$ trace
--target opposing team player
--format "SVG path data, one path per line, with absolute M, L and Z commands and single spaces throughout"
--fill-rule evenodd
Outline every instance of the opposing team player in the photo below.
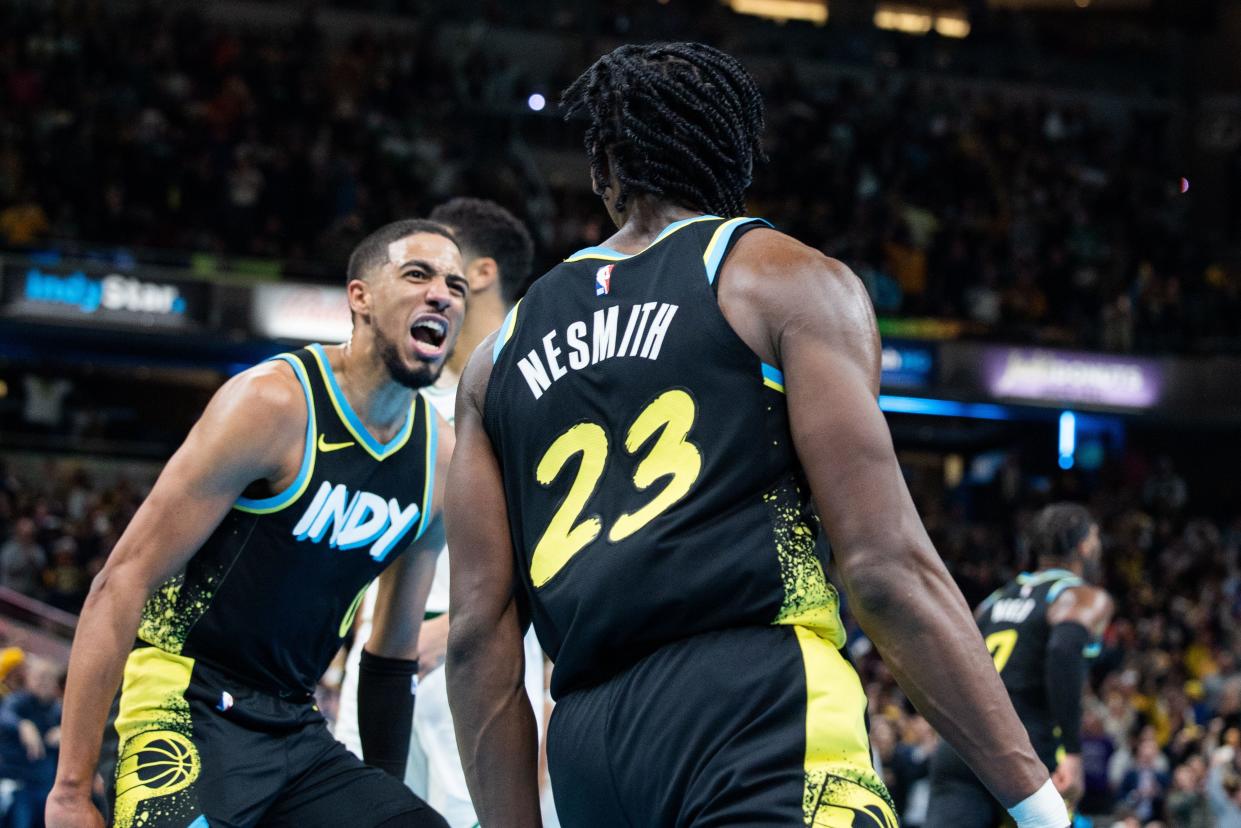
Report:
M 435 381 L 460 329 L 467 293 L 460 252 L 450 231 L 436 223 L 408 220 L 387 225 L 364 240 L 350 258 L 346 290 L 355 325 L 350 342 L 338 347 L 311 346 L 248 370 L 223 386 L 163 472 L 92 587 L 71 653 L 57 780 L 46 812 L 51 828 L 103 825 L 89 797 L 110 702 L 121 687 L 104 762 L 112 824 L 120 828 L 235 826 L 445 826 L 442 819 L 385 770 L 365 765 L 331 737 L 311 693 L 350 625 L 362 592 L 379 576 L 380 596 L 358 690 L 365 750 L 369 763 L 392 771 L 404 766 L 413 701 L 410 690 L 420 618 L 442 540 L 439 513 L 452 435 L 417 389 Z
M 534 721 L 521 684 L 521 636 L 528 617 L 555 664 L 548 752 L 557 810 L 567 826 L 896 826 L 890 799 L 871 765 L 861 682 L 840 651 L 845 638 L 819 537 L 819 514 L 852 608 L 915 703 L 961 752 L 1024 828 L 1065 828 L 1068 814 L 1011 707 L 963 599 L 931 546 L 908 494 L 877 399 L 881 355 L 873 313 L 862 286 L 846 267 L 741 214 L 764 119 L 754 81 L 735 59 L 705 45 L 682 43 L 622 47 L 599 60 L 564 93 L 567 113 L 585 117 L 593 180 L 619 230 L 603 245 L 578 252 L 536 282 L 496 335 L 472 355 L 458 395 L 458 441 L 447 498 L 453 615 L 448 650 L 449 695 L 471 793 L 483 825 L 537 826 Z
M 434 209 L 429 218 L 450 228 L 461 246 L 470 298 L 460 337 L 440 379 L 422 392 L 451 424 L 459 375 L 470 353 L 484 338 L 499 327 L 530 273 L 534 245 L 522 222 L 494 201 L 458 197 Z M 419 644 L 420 679 L 405 781 L 449 822 L 451 828 L 472 828 L 477 822 L 458 755 L 446 694 L 443 664 L 449 618 L 449 580 L 448 555 L 440 554 L 426 608 Z M 364 637 L 360 635 L 350 653 L 335 733 L 351 750 L 361 753 L 356 718 L 356 670 Z M 533 703 L 542 709 L 544 693 L 542 653 L 532 632 L 526 636 L 526 687 Z M 370 622 L 366 609 L 373 597 L 369 594 L 360 613 L 363 626 Z
M 1113 603 L 1107 592 L 1091 583 L 1099 578 L 1101 547 L 1098 525 L 1084 507 L 1068 502 L 1045 507 L 1035 518 L 1029 536 L 1029 547 L 1039 566 L 1033 573 L 1024 573 L 983 601 L 975 615 L 1001 678 L 1039 756 L 1049 770 L 1060 793 L 1074 803 L 1083 792 L 1084 780 L 1081 759 L 1081 706 L 1089 655 L 1096 647 L 1112 615 Z M 933 760 L 928 825 L 967 828 L 995 828 L 1003 816 L 998 803 L 951 748 L 942 744 Z

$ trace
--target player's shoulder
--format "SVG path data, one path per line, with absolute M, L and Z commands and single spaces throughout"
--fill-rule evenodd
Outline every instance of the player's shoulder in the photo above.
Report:
M 850 268 L 842 262 L 787 234 L 770 227 L 758 226 L 743 235 L 737 240 L 725 266 L 730 274 L 734 271 L 748 272 L 760 277 L 768 284 L 784 281 L 804 284 L 807 279 L 830 284 L 836 282 L 852 283 L 856 278 Z
M 869 301 L 864 286 L 847 265 L 815 248 L 773 228 L 757 227 L 739 238 L 721 270 L 719 292 L 722 302 L 738 301 L 776 320 L 811 316 L 820 321 L 857 316 L 862 323 L 869 312 Z
M 458 423 L 463 411 L 477 411 L 481 414 L 494 363 L 498 355 L 497 344 L 504 333 L 503 326 L 485 338 L 473 351 L 462 373 L 457 390 L 458 409 Z
M 307 409 L 306 390 L 291 364 L 283 359 L 273 359 L 258 364 L 232 377 L 217 391 L 208 407 L 208 412 L 225 417 L 237 416 L 253 427 L 261 427 L 268 424 L 282 426 L 281 430 L 291 422 L 304 421 Z
M 1115 608 L 1114 600 L 1105 589 L 1085 583 L 1079 583 L 1064 589 L 1053 602 L 1048 612 L 1048 621 L 1053 624 L 1064 623 L 1078 623 L 1090 629 L 1096 629 L 1107 624 L 1110 620 Z

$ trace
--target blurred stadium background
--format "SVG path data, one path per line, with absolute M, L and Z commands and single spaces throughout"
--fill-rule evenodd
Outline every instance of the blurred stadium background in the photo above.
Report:
M 395 0 L 172 2 L 0 0 L 0 644 L 0 683 L 0 792 L 50 781 L 49 758 L 31 761 L 13 732 L 12 707 L 42 658 L 62 666 L 84 592 L 157 473 L 222 380 L 293 343 L 346 339 L 344 259 L 367 230 L 462 194 L 496 199 L 528 222 L 539 246 L 535 273 L 611 232 L 589 183 L 579 130 L 559 120 L 557 93 L 599 54 L 626 40 L 702 39 L 739 55 L 762 83 L 768 103 L 767 164 L 758 170 L 749 210 L 850 265 L 869 287 L 884 333 L 883 405 L 925 523 L 972 604 L 1025 565 L 1021 530 L 1037 506 L 1064 497 L 1088 502 L 1104 524 L 1108 582 L 1119 608 L 1093 672 L 1086 718 L 1087 813 L 1102 827 L 1241 825 L 1241 219 L 1241 1 L 1207 0 L 637 0 L 604 3 Z M 869 689 L 874 745 L 908 826 L 922 825 L 927 757 L 937 738 L 904 700 L 863 635 L 855 629 L 850 646 Z M 1216 764 L 1231 801 L 1209 803 L 1204 782 Z

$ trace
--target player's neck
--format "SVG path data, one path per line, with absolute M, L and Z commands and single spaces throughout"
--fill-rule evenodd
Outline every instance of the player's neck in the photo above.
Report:
M 604 242 L 605 246 L 623 253 L 635 253 L 647 247 L 663 229 L 673 222 L 702 214 L 670 202 L 654 199 L 646 194 L 631 197 L 625 211 L 619 216 L 621 220 L 618 232 Z
M 1081 577 L 1083 573 L 1083 568 L 1081 562 L 1070 562 L 1059 560 L 1040 558 L 1039 563 L 1039 571 L 1061 570 L 1070 572 Z
M 392 380 L 378 353 L 373 339 L 356 336 L 341 346 L 325 349 L 337 381 L 350 406 L 375 438 L 385 443 L 392 439 L 405 423 L 415 391 Z
M 482 341 L 501 326 L 509 309 L 506 305 L 498 289 L 490 289 L 471 295 L 468 310 L 463 321 L 461 331 L 452 353 L 446 364 L 445 373 L 460 377 L 470 357 Z

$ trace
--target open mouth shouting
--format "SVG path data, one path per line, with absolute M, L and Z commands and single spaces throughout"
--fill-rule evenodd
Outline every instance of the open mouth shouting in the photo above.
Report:
M 423 314 L 416 317 L 410 328 L 415 353 L 419 358 L 430 361 L 436 360 L 446 355 L 446 343 L 449 326 L 447 319 L 437 314 Z

